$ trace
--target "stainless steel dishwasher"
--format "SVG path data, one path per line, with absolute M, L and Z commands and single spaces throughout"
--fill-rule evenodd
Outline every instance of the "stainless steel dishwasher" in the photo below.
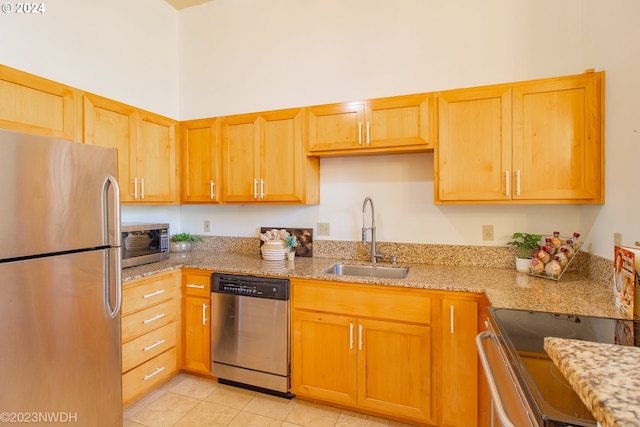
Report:
M 258 390 L 288 398 L 294 397 L 290 392 L 290 353 L 289 280 L 285 279 L 214 273 L 211 277 L 211 326 L 212 374 L 218 378 L 219 382 Z

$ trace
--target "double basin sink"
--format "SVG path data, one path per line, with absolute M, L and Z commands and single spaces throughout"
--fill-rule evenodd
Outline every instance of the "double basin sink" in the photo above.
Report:
M 399 267 L 370 265 L 364 265 L 337 263 L 324 270 L 323 273 L 327 274 L 354 276 L 393 279 L 401 279 L 406 278 L 408 271 L 408 267 Z

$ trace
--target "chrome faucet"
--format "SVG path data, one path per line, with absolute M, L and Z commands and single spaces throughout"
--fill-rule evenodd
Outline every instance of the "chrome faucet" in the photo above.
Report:
M 371 229 L 371 246 L 370 250 L 371 256 L 371 262 L 376 263 L 378 259 L 384 259 L 384 255 L 376 252 L 376 237 L 375 214 L 374 205 L 372 200 L 368 195 L 364 200 L 362 209 L 363 217 L 362 236 L 362 240 L 363 244 L 366 244 L 366 234 L 367 229 Z M 371 207 L 371 226 L 367 228 L 365 225 L 365 220 L 366 206 L 368 202 Z

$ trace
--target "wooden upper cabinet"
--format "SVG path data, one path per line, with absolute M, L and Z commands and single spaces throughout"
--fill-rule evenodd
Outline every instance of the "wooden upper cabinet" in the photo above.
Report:
M 603 73 L 587 73 L 580 75 L 551 79 L 514 86 L 513 91 L 513 169 L 515 176 L 514 200 L 527 200 L 544 202 L 571 201 L 578 203 L 604 203 L 604 168 L 603 119 Z
M 177 133 L 177 122 L 109 99 L 86 93 L 84 97 L 84 143 L 118 149 L 118 179 L 121 191 L 121 202 L 126 203 L 137 203 L 170 204 L 178 202 Z
M 0 128 L 26 133 L 75 141 L 81 141 L 81 108 L 79 91 L 73 88 L 27 73 L 0 65 Z
M 218 119 L 212 119 L 192 120 L 181 123 L 182 134 L 181 147 L 182 156 L 181 203 L 218 203 L 221 184 L 220 173 L 220 156 L 221 145 L 219 144 Z
M 319 203 L 319 165 L 317 159 L 305 157 L 303 139 L 302 109 L 281 110 L 224 117 L 221 124 L 222 154 L 222 201 L 227 202 L 273 202 L 296 203 Z
M 136 132 L 136 108 L 105 98 L 96 95 L 85 93 L 83 97 L 84 109 L 83 143 L 117 149 L 118 179 L 120 186 L 121 202 L 128 202 L 134 201 L 131 183 L 133 181 L 131 159 L 135 160 L 135 153 L 131 151 L 135 148 Z
M 149 203 L 171 203 L 175 204 L 179 203 L 178 170 L 178 121 L 143 111 L 139 111 L 138 118 L 136 148 L 136 176 L 139 187 L 137 201 Z
M 435 202 L 440 203 L 604 203 L 603 122 L 603 72 L 584 74 L 525 82 L 442 92 L 438 98 L 438 139 L 435 151 Z
M 309 154 L 323 156 L 353 154 L 379 154 L 401 152 L 414 152 L 427 151 L 433 148 L 432 144 L 433 98 L 431 94 L 416 94 L 354 102 L 308 107 L 309 137 Z
M 511 88 L 504 86 L 485 88 L 467 89 L 444 92 L 439 96 L 439 139 L 435 155 L 435 193 L 438 201 L 477 200 L 511 200 L 504 190 L 511 163 Z

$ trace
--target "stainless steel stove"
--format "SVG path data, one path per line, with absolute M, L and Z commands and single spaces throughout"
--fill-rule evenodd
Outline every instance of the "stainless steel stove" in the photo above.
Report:
M 489 380 L 495 406 L 498 410 L 496 417 L 497 425 L 560 427 L 595 427 L 597 422 L 544 350 L 544 337 L 559 337 L 603 343 L 638 346 L 637 330 L 639 322 L 607 318 L 499 308 L 489 308 L 489 332 L 479 335 L 477 341 L 484 367 Z M 506 395 L 513 394 L 514 390 L 506 390 L 514 383 L 515 392 L 522 394 L 520 399 L 505 399 Z

